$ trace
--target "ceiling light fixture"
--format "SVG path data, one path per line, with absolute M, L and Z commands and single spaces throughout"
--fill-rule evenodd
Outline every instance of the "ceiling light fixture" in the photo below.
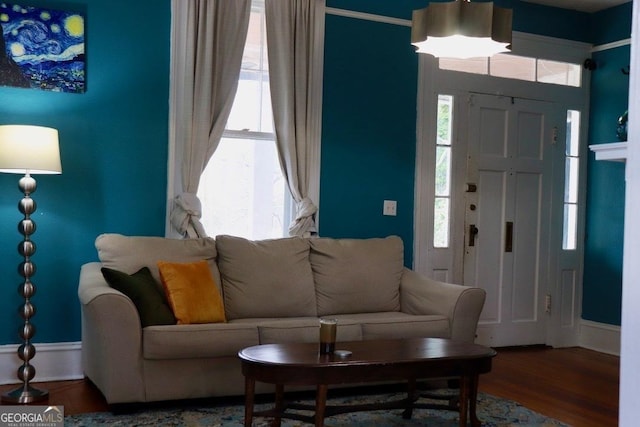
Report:
M 417 47 L 417 52 L 430 54 L 436 57 L 465 58 L 478 57 L 488 57 L 498 53 L 510 51 L 512 38 L 512 10 L 494 6 L 494 2 L 471 2 L 467 0 L 457 0 L 452 2 L 438 3 L 432 2 L 425 9 L 413 10 L 411 40 L 412 44 Z

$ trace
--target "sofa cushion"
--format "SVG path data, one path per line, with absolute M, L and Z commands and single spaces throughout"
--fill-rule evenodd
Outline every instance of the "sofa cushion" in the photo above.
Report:
M 187 263 L 174 263 L 159 261 L 158 266 L 163 285 L 168 299 L 178 324 L 209 323 L 225 322 L 224 306 L 217 286 L 206 261 L 202 260 L 197 262 Z
M 451 333 L 449 320 L 446 316 L 440 315 L 412 315 L 400 312 L 381 312 L 379 313 L 368 313 L 339 315 L 335 316 L 339 323 L 351 323 L 356 322 L 360 324 L 362 328 L 362 339 L 366 340 L 379 339 L 400 339 L 424 337 L 451 338 Z
M 159 286 L 161 282 L 157 264 L 160 260 L 171 262 L 192 262 L 202 260 L 207 260 L 215 281 L 219 284 L 219 272 L 215 261 L 217 255 L 215 242 L 213 238 L 190 239 L 172 239 L 159 237 L 137 236 L 126 236 L 118 234 L 109 233 L 100 235 L 96 238 L 95 245 L 98 252 L 98 256 L 104 267 L 115 269 L 131 274 L 143 267 L 148 267 Z
M 145 267 L 131 275 L 120 271 L 103 267 L 101 271 L 105 279 L 111 287 L 123 293 L 130 298 L 136 307 L 139 315 L 142 327 L 153 325 L 163 325 L 176 324 L 176 320 L 167 302 L 166 298 L 151 275 L 149 268 Z
M 386 312 L 400 310 L 399 290 L 403 267 L 403 242 L 397 235 L 384 238 L 360 239 L 340 239 L 318 238 L 309 239 L 311 247 L 310 260 L 316 287 L 317 309 L 319 316 L 347 313 Z
M 210 323 L 204 324 L 153 326 L 143 329 L 143 358 L 148 359 L 188 359 L 222 357 L 234 356 L 243 348 L 259 344 L 257 327 L 252 324 L 247 325 L 227 323 Z
M 227 319 L 316 316 L 316 307 L 314 285 L 311 267 L 308 260 L 309 254 L 309 241 L 302 238 L 290 238 L 256 241 L 252 241 L 242 238 L 222 235 L 215 238 L 218 252 L 218 264 L 221 275 L 225 307 Z

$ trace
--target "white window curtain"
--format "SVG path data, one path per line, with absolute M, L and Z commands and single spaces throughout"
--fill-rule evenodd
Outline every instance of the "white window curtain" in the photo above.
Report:
M 315 215 L 317 211 L 317 200 L 313 201 L 310 192 L 313 187 L 311 181 L 320 175 L 312 169 L 319 167 L 319 155 L 321 124 L 322 65 L 323 51 L 325 0 L 266 0 L 265 5 L 270 84 L 276 135 L 280 163 L 296 206 L 296 217 L 289 230 L 291 236 L 308 236 L 316 232 Z
M 180 235 L 191 238 L 204 237 L 206 233 L 199 220 L 201 216 L 200 202 L 196 196 L 201 174 L 217 147 L 224 130 L 236 93 L 251 7 L 251 0 L 172 0 L 172 36 L 171 59 L 172 63 L 170 129 L 176 165 L 172 193 L 176 195 L 171 206 L 170 223 Z

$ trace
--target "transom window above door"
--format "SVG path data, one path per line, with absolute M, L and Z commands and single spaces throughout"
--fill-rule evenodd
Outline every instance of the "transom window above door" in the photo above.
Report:
M 477 74 L 488 75 L 497 77 L 575 87 L 581 87 L 582 68 L 580 64 L 529 57 L 510 54 L 498 54 L 488 58 L 471 58 L 467 59 L 439 58 L 439 66 L 440 70 L 446 70 Z

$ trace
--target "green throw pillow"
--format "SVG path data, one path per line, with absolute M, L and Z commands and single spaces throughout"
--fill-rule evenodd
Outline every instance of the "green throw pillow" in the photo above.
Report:
M 125 294 L 132 300 L 138 311 L 141 321 L 142 327 L 153 325 L 161 325 L 176 324 L 176 320 L 168 304 L 165 296 L 160 289 L 152 275 L 148 267 L 144 267 L 132 275 L 113 269 L 103 267 L 101 270 L 104 277 L 111 287 Z

